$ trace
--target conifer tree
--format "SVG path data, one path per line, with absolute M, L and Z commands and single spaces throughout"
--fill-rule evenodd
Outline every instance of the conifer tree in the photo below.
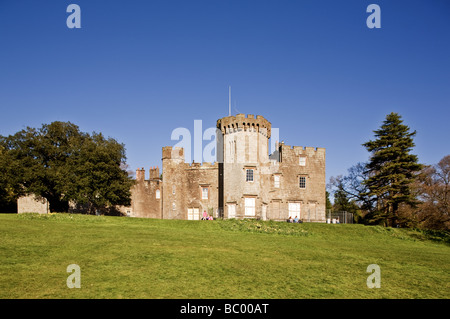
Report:
M 406 125 L 404 125 L 400 115 L 396 113 L 391 113 L 386 116 L 386 119 L 380 129 L 374 131 L 376 139 L 363 144 L 371 154 L 369 162 L 366 167 L 369 178 L 364 182 L 369 190 L 366 195 L 375 197 L 377 205 L 371 217 L 373 222 L 384 221 L 385 226 L 398 226 L 398 213 L 399 205 L 406 204 L 413 206 L 417 203 L 415 196 L 411 191 L 411 186 L 422 166 L 418 161 L 418 156 L 409 153 L 415 145 L 413 141 L 416 131 L 410 133 L 410 128 Z

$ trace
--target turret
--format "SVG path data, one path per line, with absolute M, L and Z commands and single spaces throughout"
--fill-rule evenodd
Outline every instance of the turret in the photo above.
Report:
M 250 114 L 248 114 L 246 118 L 245 114 L 238 114 L 235 116 L 230 116 L 222 118 L 217 121 L 217 128 L 221 130 L 222 134 L 233 133 L 239 131 L 250 131 L 250 130 L 258 132 L 264 135 L 269 139 L 271 135 L 271 123 L 264 118 L 263 116 L 259 115 L 255 116 Z

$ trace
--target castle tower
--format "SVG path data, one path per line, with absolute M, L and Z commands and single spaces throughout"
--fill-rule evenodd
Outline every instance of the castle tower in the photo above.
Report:
M 269 140 L 271 132 L 271 123 L 262 116 L 258 115 L 255 117 L 249 114 L 247 117 L 243 114 L 238 114 L 235 116 L 228 116 L 217 121 L 217 128 L 221 130 L 223 137 L 223 163 L 246 163 L 269 162 L 268 154 Z
M 163 201 L 162 205 L 163 217 L 165 219 L 185 219 L 185 211 L 184 206 L 187 182 L 185 171 L 186 166 L 184 162 L 185 161 L 184 154 L 184 149 L 180 147 L 175 147 L 167 146 L 162 148 L 163 175 L 162 180 L 163 191 L 162 196 Z
M 260 216 L 262 206 L 264 201 L 261 195 L 263 186 L 262 171 L 262 167 L 269 164 L 269 140 L 271 132 L 271 123 L 262 116 L 257 115 L 256 118 L 252 115 L 237 114 L 236 116 L 228 116 L 217 121 L 217 128 L 221 131 L 223 144 L 222 146 L 218 146 L 223 152 L 223 162 L 219 167 L 219 209 L 222 209 L 224 218 L 254 218 Z

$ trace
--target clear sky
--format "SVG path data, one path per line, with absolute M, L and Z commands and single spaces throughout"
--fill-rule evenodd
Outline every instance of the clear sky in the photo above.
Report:
M 85 132 L 101 132 L 125 144 L 130 168 L 161 166 L 161 147 L 178 143 L 170 139 L 172 131 L 181 126 L 194 132 L 194 120 L 202 120 L 203 128 L 214 127 L 217 119 L 228 115 L 228 85 L 232 86 L 232 113 L 263 115 L 280 131 L 280 139 L 289 145 L 323 147 L 327 149 L 327 178 L 345 173 L 350 166 L 368 159 L 368 153 L 361 144 L 373 138 L 373 130 L 379 128 L 387 113 L 399 112 L 406 125 L 417 131 L 413 153 L 417 154 L 421 163 L 434 164 L 450 152 L 450 0 L 310 0 L 306 1 L 260 0 L 148 0 L 144 1 L 132 0 L 0 0 L 0 135 L 10 135 L 28 126 L 35 127 L 58 120 L 74 122 Z M 68 29 L 66 22 L 68 5 L 74 3 L 81 7 L 81 29 Z M 366 8 L 373 2 L 381 7 L 381 28 L 368 29 Z

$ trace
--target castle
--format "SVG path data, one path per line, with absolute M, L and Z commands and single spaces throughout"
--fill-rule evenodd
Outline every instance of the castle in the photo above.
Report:
M 217 128 L 222 134 L 217 140 L 217 161 L 213 163 L 185 163 L 184 148 L 166 146 L 162 148 L 162 179 L 158 167 L 150 167 L 149 180 L 145 178 L 144 168 L 136 170 L 136 182 L 132 189 L 131 207 L 121 208 L 128 216 L 167 219 L 200 220 L 204 213 L 217 218 L 251 218 L 284 221 L 290 217 L 298 216 L 301 220 L 311 222 L 325 222 L 325 148 L 317 148 L 296 146 L 292 147 L 278 142 L 275 152 L 269 156 L 269 139 L 271 135 L 271 123 L 262 116 L 239 114 L 218 119 Z
M 117 207 L 125 215 L 133 217 L 144 217 L 148 218 L 200 220 L 204 213 L 217 218 L 250 218 L 283 221 L 292 216 L 308 222 L 325 222 L 325 207 L 326 203 L 325 184 L 325 148 L 319 148 L 295 146 L 291 147 L 283 143 L 278 143 L 275 151 L 269 157 L 269 139 L 271 135 L 271 123 L 261 116 L 239 114 L 218 119 L 216 126 L 218 130 L 216 154 L 217 161 L 213 163 L 185 163 L 184 148 L 167 146 L 162 148 L 162 178 L 158 166 L 149 169 L 149 179 L 145 178 L 144 168 L 136 170 L 136 181 L 131 190 L 131 207 Z M 31 195 L 18 199 L 18 212 L 33 212 L 47 213 L 49 209 L 45 199 L 41 202 Z

